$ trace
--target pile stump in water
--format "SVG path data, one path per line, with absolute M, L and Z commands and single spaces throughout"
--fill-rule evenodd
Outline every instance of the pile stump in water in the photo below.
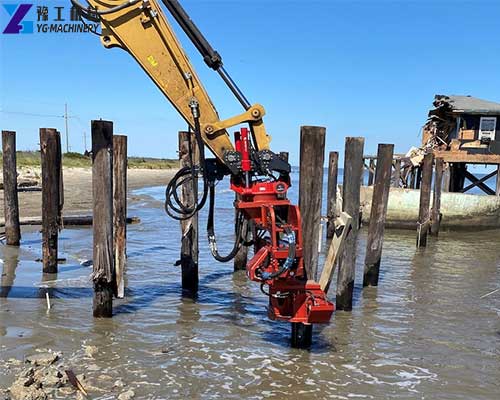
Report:
M 40 135 L 41 164 L 42 178 L 42 243 L 43 273 L 57 273 L 58 269 L 58 236 L 61 223 L 61 215 L 63 203 L 62 172 L 62 161 L 60 133 L 54 129 L 46 128 L 40 128 Z
M 93 221 L 93 270 L 92 277 L 94 285 L 93 313 L 94 317 L 112 317 L 112 301 L 115 288 L 114 282 L 115 276 L 113 245 L 113 123 L 109 121 L 92 121 L 91 129 L 92 133 L 92 161 Z
M 114 245 L 115 264 L 116 276 L 116 289 L 118 298 L 123 298 L 125 285 L 124 282 L 124 274 L 126 259 L 126 241 L 127 207 L 127 137 L 123 135 L 113 135 L 113 223 Z
M 17 175 L 16 148 L 16 133 L 12 131 L 2 131 L 3 172 L 4 204 L 5 228 L 6 245 L 19 246 L 21 237 L 19 217 L 19 205 L 18 198 Z
M 394 146 L 391 144 L 379 144 L 378 149 L 375 177 L 367 242 L 363 282 L 363 286 L 378 286 L 379 272 L 382 251 L 384 230 L 391 180 L 393 153 Z
M 302 225 L 304 267 L 305 267 L 308 279 L 316 279 L 318 264 L 318 249 L 320 236 L 321 209 L 323 181 L 323 172 L 325 141 L 326 130 L 324 127 L 308 126 L 302 126 L 300 133 L 300 165 L 299 188 L 299 207 L 301 211 Z
M 196 213 L 188 219 L 180 221 L 182 234 L 180 259 L 182 274 L 181 280 L 182 284 L 182 288 L 193 292 L 197 291 L 199 282 L 198 271 L 199 246 L 198 241 L 198 213 Z M 199 164 L 200 157 L 197 142 L 193 132 L 179 132 L 179 151 L 180 167 L 193 167 Z M 198 178 L 194 176 L 182 185 L 182 203 L 191 207 L 196 206 L 198 198 Z
M 364 138 L 356 137 L 346 137 L 345 144 L 342 211 L 350 215 L 352 219 L 352 225 L 350 233 L 347 235 L 345 244 L 342 252 L 340 256 L 337 280 L 336 303 L 337 310 L 352 311 L 352 304 L 355 274 L 356 248 L 356 240 L 359 227 L 360 191 L 361 176 L 363 169 L 363 158 Z

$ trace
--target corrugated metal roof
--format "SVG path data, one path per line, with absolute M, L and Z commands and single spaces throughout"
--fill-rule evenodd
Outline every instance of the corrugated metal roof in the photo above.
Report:
M 470 96 L 456 95 L 444 96 L 446 95 L 436 95 L 434 104 L 437 108 L 439 103 L 448 103 L 451 109 L 450 111 L 456 114 L 461 114 L 466 113 L 471 114 L 494 115 L 500 115 L 500 103 L 484 100 Z

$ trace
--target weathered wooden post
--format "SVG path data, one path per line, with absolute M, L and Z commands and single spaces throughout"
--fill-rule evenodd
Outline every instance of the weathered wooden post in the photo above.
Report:
M 302 126 L 300 133 L 299 201 L 302 221 L 303 252 L 304 264 L 308 279 L 316 279 L 319 254 L 318 249 L 320 236 L 321 210 L 323 175 L 324 155 L 326 128 L 313 126 Z M 291 347 L 304 348 L 309 347 L 312 341 L 312 325 L 307 325 L 300 323 L 291 323 Z
M 2 131 L 3 170 L 4 200 L 5 231 L 6 243 L 8 245 L 19 246 L 21 237 L 19 218 L 19 207 L 17 187 L 17 173 L 16 150 L 16 133 L 12 131 Z
M 116 290 L 118 298 L 123 298 L 125 289 L 124 282 L 124 274 L 126 262 L 126 233 L 127 203 L 127 136 L 121 135 L 113 135 L 113 222 L 114 244 L 114 256 L 116 276 Z
M 338 167 L 338 152 L 330 152 L 329 155 L 328 173 L 327 204 L 327 238 L 333 238 L 335 231 L 335 219 L 337 216 L 338 212 L 336 208 L 337 196 Z
M 442 190 L 442 192 L 449 192 L 450 190 L 450 180 L 451 176 L 450 171 L 450 164 L 446 162 L 444 164 L 443 171 Z
M 368 185 L 368 186 L 372 186 L 374 183 L 375 167 L 376 169 L 375 160 L 372 158 L 370 158 L 369 165 Z M 377 162 L 378 164 L 378 160 L 377 158 Z
M 429 153 L 424 156 L 421 170 L 422 174 L 420 193 L 420 198 L 419 215 L 417 229 L 417 247 L 426 247 L 428 231 L 430 226 L 430 203 L 432 179 L 433 161 L 433 154 Z
M 394 167 L 395 171 L 394 172 L 394 178 L 393 187 L 398 188 L 399 188 L 401 179 L 401 159 L 402 158 L 398 157 L 394 160 Z
M 181 230 L 182 234 L 180 259 L 181 263 L 181 276 L 182 288 L 193 292 L 197 291 L 199 279 L 198 274 L 198 256 L 199 252 L 198 241 L 198 213 L 195 213 L 191 218 L 181 221 Z M 181 167 L 190 167 L 199 164 L 199 152 L 196 139 L 193 133 L 189 132 L 179 132 L 179 155 Z M 196 202 L 198 198 L 198 180 L 195 176 L 192 181 L 189 181 L 182 185 L 182 203 L 188 206 L 193 206 Z
M 378 144 L 377 165 L 371 207 L 370 220 L 369 224 L 363 282 L 363 286 L 377 286 L 378 282 L 383 243 L 384 231 L 384 226 L 386 218 L 387 206 L 390 189 L 394 145 L 390 144 Z
M 348 311 L 352 310 L 352 303 L 355 273 L 356 249 L 356 242 L 359 225 L 360 191 L 360 175 L 362 172 L 362 163 L 364 143 L 364 138 L 358 137 L 347 137 L 345 141 L 344 175 L 343 178 L 343 199 L 342 210 L 351 216 L 352 220 L 352 227 L 350 232 L 347 236 L 343 251 L 340 258 L 337 281 L 336 304 L 337 310 L 343 310 Z
M 94 285 L 93 312 L 93 317 L 103 317 L 108 318 L 112 317 L 112 301 L 115 290 L 115 275 L 113 251 L 113 125 L 111 121 L 95 120 L 91 122 L 92 140 L 92 158 L 93 162 L 92 171 L 93 207 L 93 272 L 92 276 Z
M 58 269 L 58 236 L 60 224 L 61 212 L 61 190 L 60 186 L 61 180 L 61 154 L 60 133 L 54 129 L 48 128 L 40 128 L 40 135 L 41 163 L 42 185 L 42 247 L 43 273 L 57 273 Z
M 441 203 L 442 183 L 443 177 L 444 163 L 442 158 L 436 158 L 435 163 L 434 189 L 433 196 L 433 203 L 431 217 L 431 224 L 430 233 L 437 236 L 439 232 L 441 218 L 440 207 Z
M 318 249 L 321 218 L 321 212 L 323 181 L 323 175 L 325 140 L 326 130 L 324 127 L 309 126 L 302 126 L 300 134 L 300 167 L 299 190 L 299 206 L 301 211 L 302 225 L 303 247 L 304 263 L 308 279 L 316 279 L 318 264 Z

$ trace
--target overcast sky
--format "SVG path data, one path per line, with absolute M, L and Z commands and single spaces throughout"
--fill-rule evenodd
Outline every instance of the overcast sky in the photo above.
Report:
M 395 143 L 397 152 L 406 152 L 411 146 L 420 144 L 420 131 L 435 94 L 467 94 L 500 102 L 500 1 L 347 1 L 183 0 L 182 4 L 212 44 L 223 56 L 224 64 L 251 102 L 263 103 L 267 111 L 265 122 L 273 138 L 272 147 L 276 152 L 290 151 L 292 164 L 298 163 L 299 125 L 319 125 L 327 127 L 327 150 L 343 150 L 345 136 L 362 136 L 366 138 L 365 153 L 375 153 L 377 143 Z M 71 150 L 83 151 L 85 131 L 88 139 L 91 119 L 102 118 L 114 121 L 116 133 L 128 134 L 130 155 L 176 157 L 177 131 L 185 128 L 185 123 L 131 57 L 120 49 L 105 50 L 97 37 L 90 34 L 34 34 L 1 35 L 1 128 L 18 131 L 18 149 L 37 149 L 39 127 L 56 127 L 64 134 L 64 104 L 68 103 L 70 116 L 69 125 Z M 241 112 L 241 108 L 214 72 L 206 67 L 194 47 L 179 33 L 183 44 L 222 117 L 226 118 Z M 57 18 L 54 6 L 64 6 L 63 15 L 69 20 L 69 1 L 36 1 L 25 19 L 34 21 L 36 32 L 37 6 L 49 6 L 49 20 Z M 10 17 L 2 6 L 0 11 L 2 32 Z

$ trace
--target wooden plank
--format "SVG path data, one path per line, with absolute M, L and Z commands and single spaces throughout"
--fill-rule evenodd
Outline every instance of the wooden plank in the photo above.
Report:
M 430 206 L 431 188 L 432 180 L 433 158 L 435 156 L 431 153 L 424 156 L 421 171 L 422 169 L 422 178 L 421 182 L 420 195 L 419 216 L 417 226 L 417 247 L 426 247 L 427 243 L 427 236 L 430 225 Z
M 193 292 L 197 292 L 199 281 L 198 271 L 199 249 L 199 240 L 198 213 L 195 213 L 191 218 L 180 221 L 182 234 L 180 259 L 181 263 L 182 276 L 181 280 L 183 289 Z M 180 167 L 191 167 L 199 164 L 199 152 L 196 139 L 194 133 L 188 132 L 179 132 L 179 149 Z M 182 185 L 182 203 L 189 207 L 193 207 L 198 199 L 198 180 L 195 176 L 193 180 L 189 180 Z
M 126 231 L 127 209 L 127 136 L 121 135 L 113 135 L 113 221 L 115 268 L 116 274 L 116 289 L 118 298 L 123 298 L 125 289 L 124 278 L 126 263 Z
M 338 152 L 330 152 L 329 155 L 327 193 L 327 238 L 333 238 L 336 228 L 334 223 L 338 213 L 337 209 L 337 192 L 338 170 Z
M 343 310 L 348 311 L 352 310 L 352 301 L 354 285 L 356 253 L 356 243 L 359 226 L 360 202 L 360 176 L 362 171 L 364 138 L 347 137 L 345 141 L 344 173 L 343 180 L 343 199 L 342 210 L 352 217 L 352 227 L 350 233 L 347 237 L 339 262 L 339 269 L 337 279 L 337 283 L 336 302 L 337 310 Z
M 4 207 L 6 245 L 19 246 L 21 237 L 19 218 L 19 209 L 17 177 L 16 146 L 16 133 L 12 131 L 2 131 L 3 170 Z
M 41 163 L 42 187 L 42 239 L 43 273 L 57 273 L 58 267 L 57 259 L 58 251 L 58 236 L 60 225 L 60 198 L 61 192 L 60 187 L 61 167 L 62 169 L 60 146 L 60 133 L 54 129 L 46 128 L 40 128 L 40 135 Z
M 493 164 L 497 165 L 500 164 L 500 155 L 496 154 L 467 153 L 466 151 L 451 151 L 448 150 L 444 151 L 434 151 L 434 156 L 437 158 L 443 158 L 444 162 L 455 163 L 482 164 Z
M 302 221 L 303 251 L 304 264 L 308 279 L 315 280 L 317 272 L 319 253 L 318 255 L 319 232 L 321 220 L 321 207 L 322 199 L 324 155 L 326 130 L 324 127 L 308 126 L 302 126 L 300 134 L 300 167 L 299 190 L 299 206 L 301 211 Z
M 377 166 L 375 178 L 375 185 L 373 191 L 369 225 L 366 252 L 363 281 L 363 286 L 378 286 L 380 264 L 382 253 L 384 231 L 391 180 L 392 164 L 394 145 L 390 144 L 378 144 L 378 151 Z
M 431 214 L 431 222 L 430 233 L 437 236 L 439 232 L 441 217 L 440 207 L 441 205 L 442 182 L 443 178 L 444 162 L 442 158 L 437 158 L 435 161 L 435 174 L 434 181 L 433 204 Z
M 41 187 L 38 187 L 39 182 L 36 180 L 21 180 L 23 179 L 17 181 L 17 183 L 18 192 L 19 192 L 23 191 L 20 189 L 25 188 L 31 188 L 35 187 L 40 189 L 41 191 Z M 3 182 L 0 182 L 0 190 L 4 190 L 4 186 Z
M 346 212 L 341 212 L 340 216 L 336 218 L 336 222 L 332 222 L 336 227 L 334 231 L 334 235 L 331 241 L 324 264 L 319 282 L 322 290 L 327 293 L 329 289 L 331 280 L 333 276 L 339 257 L 344 248 L 345 240 L 351 228 L 352 222 L 352 218 Z
M 93 224 L 93 215 L 70 215 L 68 216 L 62 216 L 61 218 L 63 226 L 89 226 Z M 33 217 L 26 217 L 20 218 L 20 225 L 42 225 L 42 216 L 37 216 Z M 141 222 L 140 218 L 135 216 L 126 218 L 126 224 L 136 224 Z M 5 226 L 5 221 L 0 220 L 0 227 Z
M 113 250 L 113 122 L 94 119 L 91 123 L 92 139 L 92 162 L 93 214 L 94 219 L 93 230 L 93 270 L 92 277 L 94 285 L 93 316 L 108 318 L 112 317 L 112 301 L 115 290 L 115 276 Z

